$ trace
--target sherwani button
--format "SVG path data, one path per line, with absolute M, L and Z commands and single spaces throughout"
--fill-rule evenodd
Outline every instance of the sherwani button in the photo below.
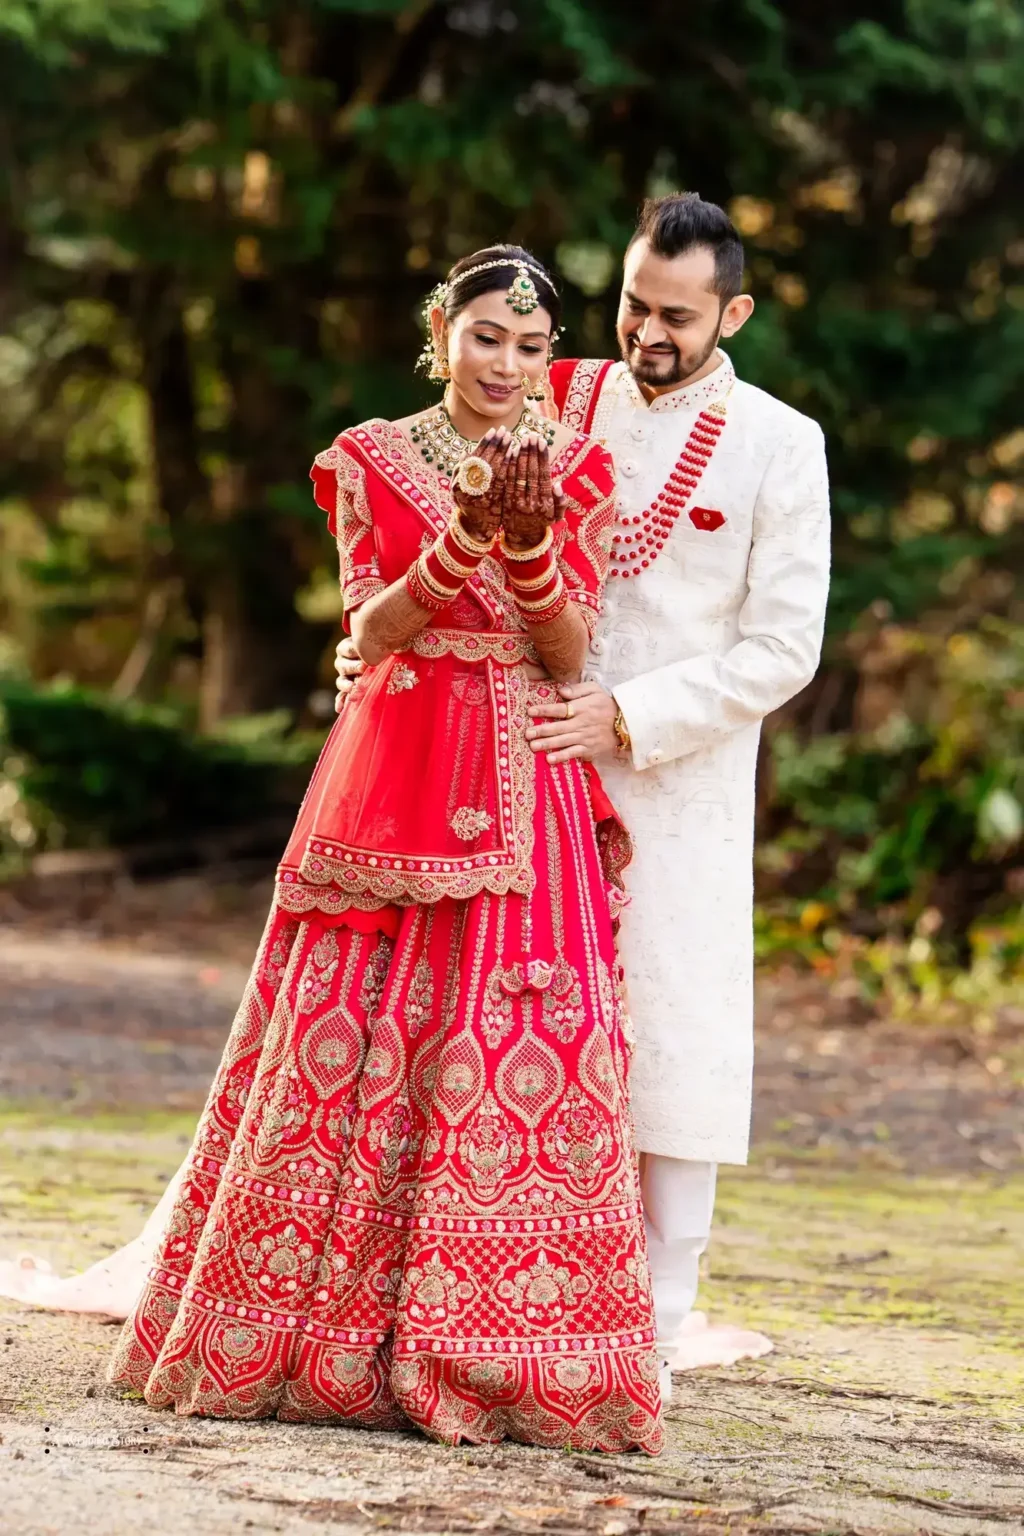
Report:
M 627 458 L 620 461 L 618 467 L 620 474 L 630 478 L 637 476 L 639 466 L 635 460 Z
M 664 754 L 661 749 L 655 748 L 648 755 L 647 762 L 649 766 L 655 766 L 663 761 Z

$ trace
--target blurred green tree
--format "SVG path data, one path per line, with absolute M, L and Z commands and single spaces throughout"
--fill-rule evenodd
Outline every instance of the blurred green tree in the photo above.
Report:
M 836 569 L 828 665 L 783 723 L 797 735 L 840 733 L 850 759 L 861 735 L 907 714 L 913 730 L 937 730 L 911 702 L 935 675 L 934 652 L 991 617 L 1019 626 L 1024 514 L 1024 238 L 1017 210 L 1024 163 L 1024 14 L 1016 0 L 887 0 L 819 5 L 752 0 L 680 11 L 670 0 L 628 8 L 609 0 L 154 0 L 9 0 L 0 13 L 3 155 L 0 231 L 0 495 L 11 510 L 4 548 L 18 557 L 0 592 L 8 630 L 36 670 L 165 695 L 194 657 L 199 719 L 302 704 L 331 632 L 324 537 L 304 482 L 311 453 L 351 420 L 406 411 L 426 397 L 411 375 L 420 295 L 456 255 L 500 237 L 522 241 L 559 266 L 567 281 L 569 351 L 611 350 L 618 260 L 643 193 L 687 185 L 729 206 L 746 240 L 758 312 L 734 349 L 742 373 L 822 420 L 828 434 L 835 489 Z M 981 779 L 1021 802 L 1017 747 Z M 913 859 L 905 881 L 887 874 L 881 901 L 914 888 Z M 929 637 L 919 650 L 888 668 L 907 633 Z M 1016 855 L 1002 837 L 995 884 Z M 766 826 L 776 828 L 767 775 Z

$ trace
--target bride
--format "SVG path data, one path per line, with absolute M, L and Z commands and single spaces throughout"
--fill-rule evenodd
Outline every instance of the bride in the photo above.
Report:
M 342 434 L 313 467 L 314 494 L 338 542 L 347 625 L 367 669 L 341 713 L 317 765 L 280 867 L 265 934 L 187 1163 L 133 1252 L 106 1265 L 129 1275 L 150 1262 L 111 1363 L 111 1379 L 181 1413 L 420 1428 L 443 1442 L 515 1440 L 609 1451 L 661 1449 L 654 1321 L 626 1091 L 627 1049 L 613 930 L 629 843 L 590 766 L 533 755 L 523 733 L 555 682 L 578 678 L 601 598 L 614 515 L 612 461 L 601 446 L 534 413 L 530 401 L 542 397 L 560 302 L 551 275 L 524 249 L 500 245 L 460 260 L 429 302 L 431 376 L 445 381 L 443 403 L 402 421 L 371 420 Z

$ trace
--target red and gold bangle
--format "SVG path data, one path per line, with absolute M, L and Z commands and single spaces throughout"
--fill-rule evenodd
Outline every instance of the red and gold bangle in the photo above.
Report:
M 455 599 L 493 546 L 493 540 L 484 545 L 473 540 L 460 525 L 456 512 L 430 548 L 423 552 L 407 573 L 406 580 L 410 594 L 415 602 L 431 611 L 438 611 Z
M 509 584 L 517 600 L 539 602 L 551 595 L 560 576 L 558 565 L 553 562 L 549 568 L 528 582 L 521 582 L 512 577 Z
M 561 592 L 563 584 L 549 528 L 544 540 L 531 551 L 518 552 L 505 550 L 514 563 L 508 566 L 508 581 L 517 605 L 523 613 L 531 615 L 546 614 Z
M 427 584 L 428 580 L 423 570 L 424 556 L 420 556 L 409 569 L 406 574 L 405 580 L 408 591 L 414 602 L 429 611 L 436 612 L 442 609 L 458 595 L 457 591 L 446 591 L 443 596 Z
M 563 612 L 569 600 L 569 594 L 560 571 L 555 567 L 547 587 L 541 594 L 532 593 L 528 598 L 520 595 L 513 583 L 513 591 L 518 609 L 524 616 L 529 624 L 542 624 L 551 622 Z

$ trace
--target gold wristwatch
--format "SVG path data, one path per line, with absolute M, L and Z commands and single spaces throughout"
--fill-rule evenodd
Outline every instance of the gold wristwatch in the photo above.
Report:
M 631 750 L 631 738 L 622 709 L 618 707 L 613 722 L 613 730 L 617 740 L 619 750 L 624 753 Z

